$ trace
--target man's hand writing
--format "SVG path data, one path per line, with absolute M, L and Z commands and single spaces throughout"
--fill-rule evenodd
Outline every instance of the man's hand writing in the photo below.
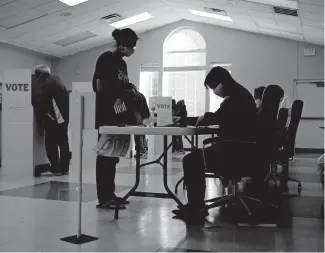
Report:
M 203 123 L 204 120 L 204 116 L 200 116 L 197 121 L 195 125 L 195 127 L 201 126 L 205 124 L 203 124 L 204 122 Z

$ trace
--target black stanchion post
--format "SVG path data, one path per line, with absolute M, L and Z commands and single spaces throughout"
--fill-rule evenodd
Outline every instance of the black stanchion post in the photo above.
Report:
M 79 180 L 78 193 L 79 191 L 78 200 L 78 222 L 77 235 L 69 236 L 70 237 L 61 238 L 61 241 L 63 241 L 75 244 L 82 244 L 93 241 L 98 240 L 99 238 L 83 234 L 82 233 L 82 225 L 81 227 L 82 221 L 82 155 L 83 139 L 84 117 L 84 97 L 81 95 L 79 99 L 76 100 L 76 104 L 78 105 L 78 113 L 79 123 L 77 131 L 78 131 L 78 139 L 79 149 L 77 153 L 78 160 L 77 159 L 74 161 L 78 161 L 78 164 L 76 167 L 79 167 Z

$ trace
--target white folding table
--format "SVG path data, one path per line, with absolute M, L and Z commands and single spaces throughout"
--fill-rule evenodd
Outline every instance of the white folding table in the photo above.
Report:
M 183 204 L 171 190 L 169 189 L 167 179 L 167 153 L 168 149 L 172 146 L 172 143 L 167 146 L 167 135 L 185 135 L 183 136 L 191 135 L 198 135 L 217 134 L 219 128 L 213 127 L 198 127 L 200 128 L 192 127 L 155 127 L 133 126 L 120 127 L 114 126 L 104 126 L 99 128 L 99 134 L 122 135 L 133 135 L 137 136 L 135 141 L 139 141 L 138 136 L 141 135 L 163 135 L 164 137 L 163 146 L 164 144 L 164 151 L 162 155 L 156 160 L 148 163 L 140 164 L 140 153 L 138 149 L 140 145 L 135 145 L 137 146 L 136 155 L 136 178 L 135 183 L 133 187 L 123 198 L 124 201 L 130 196 L 146 197 L 165 198 L 169 198 L 174 200 L 178 205 L 183 206 Z M 160 164 L 163 168 L 163 182 L 167 193 L 141 192 L 135 190 L 138 188 L 140 180 L 140 168 L 147 165 L 156 164 L 154 163 Z M 118 205 L 115 211 L 115 219 L 118 219 Z M 163 163 L 161 163 L 161 159 L 163 159 Z

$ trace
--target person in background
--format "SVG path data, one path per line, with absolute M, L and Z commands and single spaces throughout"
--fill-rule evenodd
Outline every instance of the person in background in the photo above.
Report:
M 113 31 L 112 35 L 116 43 L 116 50 L 104 52 L 97 60 L 93 79 L 93 89 L 96 94 L 96 129 L 102 126 L 108 125 L 115 126 L 122 123 L 129 124 L 133 123 L 134 118 L 126 108 L 124 101 L 133 101 L 133 98 L 136 97 L 128 78 L 127 66 L 123 58 L 133 56 L 138 39 L 137 35 L 131 28 L 126 28 L 121 30 L 117 29 Z M 122 202 L 122 198 L 115 196 L 115 184 L 116 166 L 119 161 L 118 157 L 106 157 L 98 155 L 96 161 L 96 176 L 98 203 L 97 208 L 115 208 L 119 201 L 119 207 L 123 209 L 129 201 Z M 124 92 L 127 88 L 131 97 L 125 97 Z M 122 96 L 124 100 L 118 99 Z
M 138 125 L 144 125 L 145 122 L 144 121 L 145 119 L 149 119 L 150 115 L 150 113 L 147 101 L 144 95 L 137 90 L 136 86 L 132 84 L 133 89 L 135 93 L 139 94 L 139 95 L 141 98 L 138 103 L 138 105 L 136 109 L 137 112 L 136 113 L 138 118 L 137 123 L 138 121 Z M 140 137 L 139 135 L 140 154 L 140 158 L 145 159 L 147 158 L 148 154 L 148 143 L 145 135 L 141 135 Z M 135 144 L 137 145 L 137 141 Z M 137 151 L 137 146 L 136 149 Z
M 185 102 L 184 100 L 181 100 L 176 103 L 176 102 L 174 99 L 175 102 L 172 101 L 173 113 L 173 123 L 180 123 L 185 120 L 185 119 L 187 116 L 187 112 Z M 185 154 L 183 143 L 182 136 L 173 136 L 172 139 L 173 144 L 172 148 L 172 152 L 176 154 Z M 174 106 L 173 104 L 174 102 Z
M 215 67 L 207 74 L 204 85 L 213 90 L 214 94 L 225 99 L 215 113 L 207 112 L 197 120 L 196 126 L 220 125 L 218 135 L 222 138 L 236 140 L 250 141 L 254 139 L 254 132 L 256 112 L 256 108 L 253 97 L 249 91 L 241 85 L 235 81 L 227 70 L 221 67 Z M 233 147 L 228 148 L 228 146 L 223 144 L 218 145 L 216 144 L 204 149 L 205 160 L 203 157 L 202 150 L 196 150 L 186 155 L 183 159 L 184 181 L 186 185 L 188 202 L 184 207 L 172 211 L 177 217 L 188 222 L 202 221 L 209 214 L 199 212 L 205 205 L 204 201 L 206 185 L 205 182 L 205 169 L 222 175 L 224 170 L 227 170 L 227 163 L 232 159 L 236 159 L 240 161 L 247 155 L 242 152 L 236 152 Z
M 257 88 L 254 91 L 254 97 L 257 110 L 258 109 L 260 108 L 262 99 L 263 93 L 265 89 L 265 86 L 261 86 Z
M 41 135 L 44 128 L 45 136 L 45 145 L 47 156 L 51 165 L 50 172 L 57 176 L 65 175 L 69 174 L 70 156 L 68 135 L 69 113 L 69 95 L 67 89 L 58 76 L 51 75 L 49 67 L 45 65 L 40 65 L 35 68 L 35 76 L 40 86 L 40 93 L 37 99 L 34 103 L 38 116 L 39 131 Z

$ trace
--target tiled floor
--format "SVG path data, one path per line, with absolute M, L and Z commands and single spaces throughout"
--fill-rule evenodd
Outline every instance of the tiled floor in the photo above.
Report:
M 285 225 L 280 227 L 259 227 L 237 226 L 222 219 L 217 209 L 211 210 L 208 221 L 204 227 L 196 226 L 188 226 L 183 222 L 172 217 L 171 210 L 176 207 L 174 200 L 131 197 L 131 203 L 126 210 L 120 211 L 119 220 L 114 220 L 114 210 L 99 210 L 94 207 L 97 203 L 96 196 L 95 173 L 94 169 L 84 169 L 82 228 L 84 234 L 99 237 L 99 240 L 81 245 L 75 245 L 60 241 L 60 238 L 76 234 L 78 205 L 77 201 L 77 184 L 78 175 L 76 171 L 72 171 L 69 176 L 58 177 L 26 178 L 11 177 L 0 174 L 0 252 L 17 251 L 66 251 L 70 252 L 81 251 L 160 251 L 271 251 L 324 251 L 324 225 L 323 214 L 324 196 L 315 164 L 316 156 L 308 155 L 299 155 L 290 168 L 291 175 L 302 180 L 303 188 L 301 195 L 292 197 L 284 197 L 284 206 L 293 214 L 286 219 Z M 120 163 L 116 179 L 118 195 L 124 195 L 133 184 L 135 179 L 134 161 L 130 159 L 123 159 Z M 164 192 L 162 177 L 162 169 L 156 166 L 151 166 L 142 170 L 139 190 Z M 170 187 L 174 189 L 175 184 L 182 175 L 181 157 L 169 160 L 170 169 L 168 178 Z M 219 182 L 209 178 L 206 197 L 214 197 L 219 189 Z M 297 194 L 297 184 L 291 182 L 289 186 L 291 194 Z M 181 200 L 186 201 L 185 193 L 180 186 L 178 195 Z

